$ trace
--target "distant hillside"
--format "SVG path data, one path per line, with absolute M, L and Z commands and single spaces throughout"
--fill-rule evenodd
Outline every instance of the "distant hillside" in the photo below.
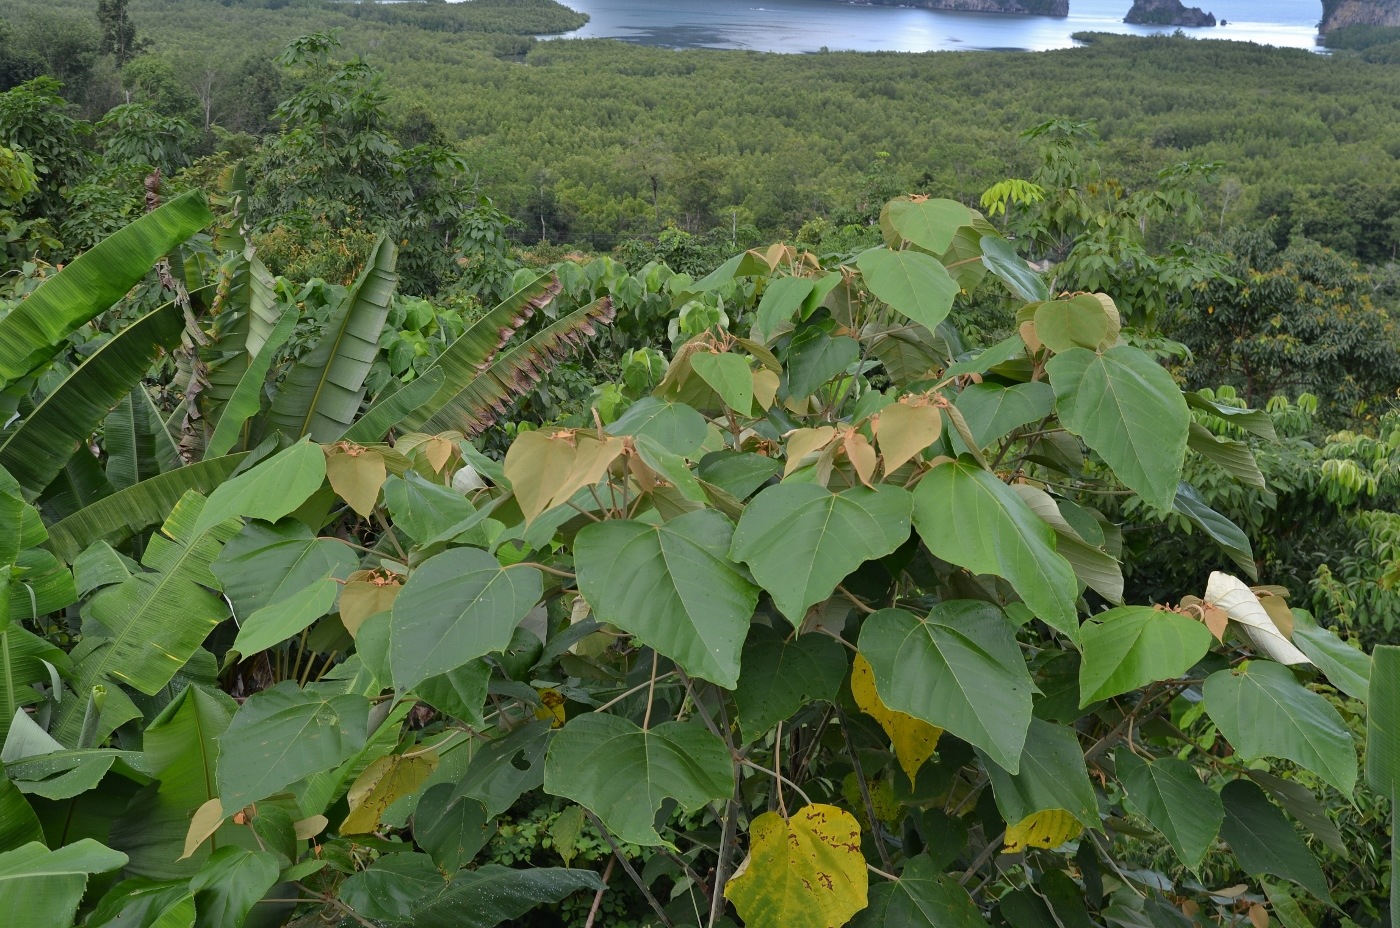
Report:
M 1182 26 L 1192 27 L 1215 26 L 1217 22 L 1215 16 L 1197 7 L 1187 7 L 1179 0 L 1136 0 L 1124 19 L 1124 23 L 1135 24 Z
M 873 5 L 912 6 L 936 10 L 1038 15 L 1062 17 L 1067 16 L 1069 11 L 1069 0 L 866 0 Z
M 1326 33 L 1332 30 L 1348 26 L 1364 25 L 1369 26 L 1400 26 L 1400 0 L 1323 0 L 1323 16 L 1320 26 L 1320 31 Z

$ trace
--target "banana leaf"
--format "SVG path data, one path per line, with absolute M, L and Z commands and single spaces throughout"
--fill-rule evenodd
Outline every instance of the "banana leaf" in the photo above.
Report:
M 273 277 L 250 248 L 231 259 L 231 282 L 214 330 L 215 343 L 200 350 L 208 370 L 207 385 L 198 398 L 200 411 L 209 423 L 216 425 L 247 371 L 264 347 L 284 313 L 285 308 L 278 305 Z M 205 456 L 218 456 L 207 451 Z
M 207 460 L 170 471 L 119 491 L 51 525 L 46 547 L 70 565 L 78 555 L 95 541 L 104 540 L 114 544 L 161 522 L 188 490 L 207 494 L 228 478 L 250 454 L 245 452 Z
M 184 326 L 180 308 L 172 302 L 150 312 L 114 336 L 54 389 L 0 446 L 0 462 L 31 496 L 37 496 L 60 472 L 66 462 L 87 440 L 118 402 L 138 384 L 161 349 L 177 344 Z
M 420 410 L 408 418 L 407 423 L 413 429 L 425 431 L 459 430 L 468 437 L 478 435 L 508 411 L 515 401 L 539 383 L 552 366 L 575 350 L 585 339 L 596 336 L 598 325 L 610 325 L 615 315 L 611 298 L 605 297 L 558 320 L 497 360 L 489 368 L 455 390 L 449 401 L 432 410 Z
M 335 441 L 355 421 L 364 398 L 366 377 L 379 350 L 378 342 L 386 321 L 390 302 L 397 283 L 395 268 L 398 250 L 388 238 L 382 235 L 347 301 L 318 344 L 293 367 L 277 393 L 268 416 L 269 426 L 296 440 L 307 435 L 317 442 Z
M 219 415 L 215 431 L 203 450 L 206 457 L 217 457 L 225 455 L 242 439 L 246 447 L 245 424 L 259 412 L 269 369 L 276 354 L 291 336 L 299 319 L 294 306 L 284 310 L 281 318 L 266 339 L 258 338 L 262 346 L 244 372 Z
M 31 373 L 52 356 L 64 338 L 122 298 L 168 252 L 214 219 L 200 193 L 192 191 L 145 215 L 92 248 L 40 286 L 0 322 L 0 390 L 7 387 Z
M 106 477 L 112 488 L 122 489 L 181 466 L 180 451 L 165 426 L 163 417 L 144 388 L 138 386 L 119 402 L 106 419 L 103 428 L 103 447 L 107 456 Z

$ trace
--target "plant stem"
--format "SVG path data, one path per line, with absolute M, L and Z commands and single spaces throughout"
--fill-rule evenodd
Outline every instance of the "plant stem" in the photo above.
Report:
M 674 928 L 673 924 L 656 898 L 628 860 L 623 855 L 620 847 L 600 820 L 592 811 L 585 809 L 585 813 L 594 826 L 611 847 L 616 858 L 655 911 L 658 917 L 666 928 Z
M 611 875 L 616 861 L 616 857 L 610 857 L 601 879 L 604 885 L 597 891 L 585 923 L 584 928 L 592 928 L 601 904 L 602 899 L 607 889 L 607 882 Z
M 884 845 L 879 822 L 875 812 L 868 784 L 859 760 L 857 751 L 847 718 L 843 710 L 837 705 L 836 712 L 847 747 L 848 752 L 867 814 L 873 840 L 880 858 L 885 869 L 891 869 L 892 865 L 888 852 Z
M 652 685 L 651 683 L 643 683 L 628 690 L 594 710 L 594 712 L 602 712 L 616 704 L 622 700 Z M 676 671 L 672 670 L 660 675 L 655 679 L 660 680 L 676 674 Z
M 653 708 L 654 700 L 654 693 L 659 660 L 659 653 L 653 648 L 653 658 L 649 684 L 647 701 L 642 728 L 644 731 L 648 729 Z

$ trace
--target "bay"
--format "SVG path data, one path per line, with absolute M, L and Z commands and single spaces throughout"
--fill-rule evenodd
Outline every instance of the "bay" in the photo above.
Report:
M 1072 33 L 1086 31 L 1144 35 L 1173 32 L 1175 27 L 1130 26 L 1121 22 L 1132 0 L 1070 0 L 1070 16 L 1058 17 L 952 12 L 818 0 L 560 0 L 591 17 L 587 26 L 558 38 L 616 38 L 636 43 L 682 49 L 707 48 L 792 53 L 831 51 L 885 51 L 914 52 L 985 49 L 1048 50 L 1075 46 Z M 1192 37 L 1223 39 L 1316 50 L 1317 24 L 1321 16 L 1320 0 L 1206 0 L 1199 5 L 1229 25 L 1181 30 Z

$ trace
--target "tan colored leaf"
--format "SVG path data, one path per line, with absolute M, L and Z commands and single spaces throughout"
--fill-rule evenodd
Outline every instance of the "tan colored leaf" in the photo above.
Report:
M 297 840 L 309 840 L 320 834 L 328 824 L 328 819 L 323 815 L 317 815 L 294 822 L 294 832 Z
M 372 832 L 378 827 L 381 814 L 394 802 L 416 791 L 438 766 L 438 756 L 430 751 L 416 756 L 394 754 L 379 757 L 364 770 L 351 786 L 347 796 L 350 812 L 338 830 L 343 834 L 363 834 Z
M 535 718 L 539 720 L 549 720 L 553 729 L 562 728 L 566 720 L 565 711 L 565 698 L 559 690 L 552 688 L 537 688 L 536 691 L 541 700 L 541 707 L 536 709 L 534 713 Z
M 1228 625 L 1229 616 L 1224 610 L 1210 605 L 1203 605 L 1203 620 L 1205 624 L 1218 641 L 1223 642 L 1226 629 Z
M 435 473 L 440 473 L 456 451 L 455 445 L 449 440 L 441 436 L 435 435 L 426 440 L 420 447 L 425 458 Z
M 185 841 L 183 853 L 179 859 L 183 860 L 189 858 L 222 824 L 226 817 L 220 799 L 216 797 L 205 801 L 193 814 Z
M 352 573 L 342 588 L 340 596 L 340 614 L 342 623 L 353 638 L 357 633 L 361 624 L 372 615 L 389 610 L 402 587 L 402 580 L 383 571 L 361 570 Z
M 753 398 L 760 408 L 766 410 L 772 407 L 775 400 L 779 382 L 779 376 L 774 372 L 766 368 L 761 368 L 753 371 Z
M 874 449 L 862 434 L 852 431 L 844 440 L 843 444 L 845 452 L 862 483 L 867 486 L 874 486 L 871 482 L 877 463 L 877 456 Z
M 1248 917 L 1255 928 L 1268 928 L 1269 922 L 1269 916 L 1267 911 L 1261 904 L 1255 903 L 1250 905 L 1248 912 Z
M 873 668 L 862 654 L 857 654 L 854 660 L 851 683 L 853 697 L 858 707 L 877 721 L 889 736 L 897 759 L 911 782 L 915 781 L 919 769 L 934 753 L 942 730 L 924 721 L 888 708 L 876 692 Z
M 387 476 L 384 457 L 375 451 L 353 447 L 352 450 L 333 453 L 326 459 L 326 473 L 332 488 L 343 499 L 361 516 L 368 516 L 373 510 Z
M 1205 602 L 1226 612 L 1231 619 L 1241 626 L 1252 643 L 1275 661 L 1289 665 L 1309 662 L 1308 658 L 1282 634 L 1254 592 L 1240 580 L 1217 570 L 1210 575 L 1205 596 Z
M 525 432 L 517 437 L 505 457 L 504 470 L 528 524 L 543 512 L 570 499 L 579 489 L 599 483 L 615 459 L 623 453 L 623 438 L 609 436 L 601 439 L 589 432 L 535 430 Z
M 902 403 L 888 405 L 878 413 L 875 425 L 876 437 L 884 462 L 884 473 L 887 475 L 896 470 L 920 452 L 929 447 L 939 438 L 942 429 L 943 417 L 935 406 L 914 406 Z
M 1255 592 L 1268 615 L 1283 636 L 1291 640 L 1294 626 L 1294 619 L 1291 609 L 1283 595 L 1270 592 L 1262 588 L 1256 588 Z
M 1051 849 L 1059 847 L 1078 836 L 1083 830 L 1083 826 L 1070 811 L 1062 809 L 1049 809 L 1037 812 L 1017 823 L 1008 826 L 1005 832 L 1003 853 L 1017 853 L 1028 847 L 1037 847 Z
M 725 887 L 724 896 L 731 901 L 747 928 L 829 928 L 844 925 L 867 904 L 868 876 L 860 845 L 860 828 L 852 814 L 831 805 L 815 804 L 802 808 L 786 821 L 776 812 L 767 812 L 752 820 L 749 855 Z
M 813 429 L 798 429 L 788 433 L 786 450 L 787 456 L 784 472 L 784 478 L 803 465 L 806 457 L 827 447 L 836 436 L 836 428 L 829 426 L 823 426 Z

